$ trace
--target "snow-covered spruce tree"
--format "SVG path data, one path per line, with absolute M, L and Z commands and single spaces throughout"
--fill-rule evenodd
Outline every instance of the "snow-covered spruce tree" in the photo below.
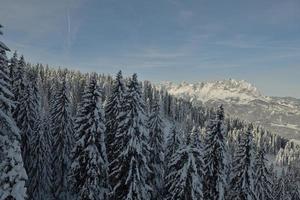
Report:
M 13 112 L 13 116 L 16 120 L 19 115 L 19 108 L 21 105 L 20 101 L 23 95 L 23 92 L 26 86 L 25 83 L 25 69 L 26 65 L 25 60 L 23 55 L 22 55 L 16 66 L 16 68 L 13 72 L 12 76 L 13 80 L 12 81 L 13 85 L 12 86 L 12 90 L 14 95 L 14 99 L 16 103 L 16 106 Z M 17 121 L 17 126 L 20 127 L 20 125 Z M 22 135 L 21 133 L 21 137 L 23 137 Z M 22 150 L 23 152 L 23 149 Z
M 24 86 L 23 90 L 21 91 L 21 95 L 19 99 L 18 111 L 15 110 L 15 114 L 17 111 L 18 115 L 14 116 L 16 117 L 16 121 L 21 132 L 21 145 L 22 155 L 24 162 L 25 169 L 28 171 L 30 166 L 30 162 L 32 161 L 30 150 L 32 146 L 30 142 L 32 136 L 34 131 L 34 127 L 38 118 L 39 106 L 40 108 L 39 104 L 40 98 L 36 88 L 37 88 L 36 78 L 32 74 L 28 74 L 28 77 L 24 78 L 23 82 Z
M 31 138 L 30 145 L 31 143 L 30 154 L 31 162 L 28 171 L 28 199 L 33 200 L 39 200 L 52 199 L 51 188 L 52 190 L 52 183 L 51 178 L 52 174 L 51 161 L 52 156 L 51 153 L 51 148 L 49 139 L 47 127 L 48 119 L 44 116 L 44 112 L 40 112 L 35 124 L 34 130 Z
M 152 199 L 157 200 L 163 199 L 164 187 L 163 179 L 164 175 L 164 126 L 160 113 L 160 108 L 158 104 L 158 100 L 156 99 L 151 109 L 151 114 L 148 120 L 149 136 L 149 144 L 151 148 L 150 159 L 149 164 L 150 162 L 151 169 L 154 173 L 151 173 L 151 181 L 153 189 L 152 198 Z
M 17 74 L 16 73 L 16 72 L 18 68 L 18 61 L 19 63 L 18 58 L 17 51 L 15 51 L 11 59 L 10 58 L 9 70 L 9 74 L 11 82 L 11 86 L 14 87 L 15 84 L 14 83 L 15 78 Z
M 180 147 L 182 143 L 182 137 L 181 137 L 176 129 L 176 127 L 174 124 L 169 135 L 168 136 L 166 143 L 165 164 L 167 165 L 171 158 Z
M 117 147 L 114 142 L 115 142 L 115 137 L 119 122 L 117 118 L 123 110 L 124 106 L 123 104 L 124 100 L 125 91 L 125 87 L 121 71 L 119 71 L 114 82 L 111 96 L 109 97 L 106 105 L 105 106 L 106 125 L 107 141 L 107 151 L 108 159 L 111 163 L 116 157 L 116 155 L 114 155 L 114 149 L 119 148 L 118 144 Z
M 23 166 L 23 162 L 21 154 L 20 143 L 21 138 L 18 129 L 14 120 L 12 116 L 11 111 L 14 106 L 13 99 L 13 94 L 10 89 L 11 88 L 9 76 L 8 59 L 7 61 L 6 52 L 10 50 L 5 44 L 0 41 L 0 200 L 24 200 L 26 196 L 25 182 L 27 178 L 26 172 Z M 0 31 L 0 35 L 2 35 L 1 29 Z M 1 24 L 0 28 L 2 28 Z
M 198 127 L 194 126 L 193 127 L 190 133 L 192 140 L 196 148 L 197 148 L 201 151 L 203 150 L 202 147 L 203 149 L 202 143 L 200 139 L 200 136 L 199 129 L 196 128 Z
M 275 197 L 276 189 L 277 180 L 278 180 L 277 172 L 274 167 L 274 166 L 273 162 L 272 164 L 270 164 L 269 170 L 271 177 L 272 189 L 273 197 Z
M 168 173 L 165 180 L 166 186 L 166 195 L 165 200 L 199 200 L 203 199 L 203 190 L 202 183 L 201 174 L 198 173 L 201 166 L 198 165 L 201 158 L 201 154 L 199 150 L 194 145 L 190 135 L 188 135 L 186 145 L 182 145 L 176 152 L 172 157 L 168 165 Z
M 104 113 L 101 102 L 101 95 L 96 79 L 92 74 L 89 84 L 86 86 L 78 114 L 76 118 L 75 127 L 76 134 L 75 137 L 76 142 L 72 154 L 72 161 L 71 170 L 69 176 L 72 190 L 78 200 L 106 200 L 108 197 L 107 170 L 108 164 L 105 143 L 105 122 Z
M 125 99 L 126 109 L 118 119 L 123 119 L 119 124 L 116 136 L 116 141 L 121 141 L 120 145 L 123 147 L 115 160 L 112 164 L 112 171 L 110 174 L 111 178 L 117 183 L 113 186 L 111 199 L 126 200 L 146 200 L 150 199 L 150 194 L 152 189 L 149 182 L 147 181 L 151 172 L 148 162 L 148 157 L 150 148 L 146 140 L 148 136 L 148 131 L 146 127 L 146 118 L 144 110 L 144 103 L 140 86 L 137 79 L 137 75 L 135 73 L 131 79 L 128 88 L 128 92 Z
M 241 140 L 239 141 L 232 165 L 232 167 L 229 193 L 227 199 L 244 200 L 255 200 L 254 187 L 253 182 L 254 184 L 254 157 L 255 159 L 254 151 L 254 147 L 252 141 L 252 128 L 250 125 L 245 131 L 242 136 Z
M 70 159 L 71 151 L 73 144 L 74 131 L 73 130 L 73 123 L 72 119 L 70 115 L 70 103 L 68 97 L 68 92 L 66 84 L 66 77 L 63 77 L 62 83 L 61 83 L 59 88 L 54 95 L 51 107 L 51 133 L 53 136 L 53 163 L 52 161 L 53 169 L 53 194 L 56 200 L 66 200 L 70 199 L 70 195 L 69 188 L 67 182 L 67 175 L 69 171 L 71 162 Z
M 275 200 L 290 200 L 290 197 L 287 190 L 287 185 L 285 185 L 285 177 L 284 177 L 281 175 L 280 179 L 279 177 L 276 183 L 275 187 L 273 191 L 274 191 L 273 196 Z
M 197 165 L 199 177 L 201 180 L 202 187 L 203 189 L 204 175 L 204 171 L 203 150 L 203 146 L 202 142 L 200 138 L 200 129 L 198 129 L 194 126 L 192 129 L 191 133 L 191 137 L 194 147 L 195 148 L 199 151 L 200 155 L 197 160 Z
M 225 176 L 226 164 L 225 166 L 226 160 L 225 162 L 226 154 L 225 141 L 226 129 L 224 123 L 224 110 L 221 105 L 218 109 L 214 118 L 209 120 L 206 129 L 205 141 L 204 154 L 205 152 L 204 159 L 204 171 L 205 175 L 204 182 L 204 199 L 215 200 L 223 200 L 225 195 L 226 178 Z
M 260 149 L 257 154 L 255 160 L 255 176 L 254 187 L 257 200 L 273 200 L 274 198 L 272 192 L 271 174 L 269 172 L 267 166 L 267 161 L 265 157 L 265 153 L 263 149 Z

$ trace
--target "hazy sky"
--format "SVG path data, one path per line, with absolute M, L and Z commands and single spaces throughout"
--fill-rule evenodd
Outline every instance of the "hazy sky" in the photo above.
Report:
M 4 25 L 3 31 L 4 35 L 1 39 L 13 50 L 18 50 L 19 54 L 24 54 L 27 61 L 34 63 L 38 62 L 56 66 L 62 66 L 85 71 L 94 71 L 102 73 L 115 73 L 121 68 L 126 74 L 137 72 L 140 78 L 151 80 L 156 82 L 164 80 L 179 82 L 184 80 L 191 82 L 232 78 L 237 79 L 244 79 L 254 84 L 266 95 L 281 96 L 292 96 L 300 98 L 300 0 L 294 0 L 185 0 L 40 0 L 1 0 L 0 7 L 0 23 Z

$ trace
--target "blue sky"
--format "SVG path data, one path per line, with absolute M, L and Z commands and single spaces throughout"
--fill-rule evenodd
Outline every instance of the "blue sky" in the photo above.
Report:
M 266 95 L 300 97 L 300 0 L 253 0 L 249 1 L 233 0 L 109 0 L 1 0 L 0 16 L 1 22 L 4 26 L 4 42 L 13 50 L 17 49 L 30 62 L 47 63 L 52 66 L 62 66 L 85 71 L 94 71 L 102 73 L 115 73 L 121 68 L 127 75 L 136 71 L 141 79 L 146 79 L 156 82 L 167 80 L 176 82 L 187 81 L 192 82 L 233 78 L 238 79 L 244 79 L 254 84 Z

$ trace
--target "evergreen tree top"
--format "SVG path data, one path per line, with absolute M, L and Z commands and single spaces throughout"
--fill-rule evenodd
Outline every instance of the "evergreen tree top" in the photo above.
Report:
M 89 82 L 85 89 L 85 91 L 83 97 L 84 98 L 83 103 L 86 103 L 86 101 L 90 102 L 91 100 L 97 104 L 101 104 L 101 94 L 100 89 L 97 84 L 97 80 L 95 75 L 94 77 L 93 74 L 90 78 Z M 93 99 L 90 99 L 91 98 Z
M 171 127 L 170 135 L 169 135 L 167 140 L 168 140 L 167 144 L 172 146 L 167 148 L 167 150 L 171 150 L 171 148 L 173 148 L 177 150 L 181 145 L 182 141 L 182 137 L 178 132 L 175 125 L 173 125 L 172 129 Z M 170 152 L 173 153 L 175 152 Z
M 155 97 L 151 110 L 153 113 L 159 113 L 160 111 L 160 105 L 158 103 L 157 97 L 156 99 Z
M 21 55 L 19 62 L 20 64 L 25 65 L 25 60 L 23 55 Z
M 13 55 L 11 59 L 12 64 L 13 63 L 17 63 L 18 61 L 18 56 L 17 51 L 14 51 Z
M 245 131 L 245 137 L 244 138 L 248 140 L 252 140 L 253 136 L 252 130 L 253 132 L 253 130 L 251 126 L 247 126 L 246 130 Z
M 122 71 L 121 70 L 119 71 L 118 72 L 116 76 L 116 80 L 118 80 L 118 81 L 123 79 Z
M 130 80 L 128 88 L 131 90 L 133 90 L 139 92 L 140 92 L 139 84 L 137 79 L 137 75 L 135 72 L 132 76 L 132 78 Z
M 195 147 L 199 148 L 201 147 L 201 143 L 199 129 L 195 126 L 194 125 L 191 131 L 191 133 L 192 141 Z
M 128 92 L 126 96 L 127 96 L 127 103 L 129 107 L 134 107 L 138 108 L 137 110 L 135 109 L 133 110 L 140 112 L 138 113 L 142 114 L 143 118 L 146 116 L 145 111 L 145 103 L 143 98 L 142 97 L 142 92 L 138 81 L 137 78 L 136 74 L 133 74 L 132 78 L 130 80 L 128 88 Z
M 224 110 L 223 105 L 220 105 L 217 110 L 217 114 L 215 115 L 217 115 L 217 119 L 220 120 L 224 120 Z
M 117 93 L 120 91 L 118 90 L 124 91 L 125 89 L 125 87 L 123 81 L 122 71 L 120 70 L 117 74 L 115 79 L 114 82 L 113 88 L 113 92 L 112 96 L 117 95 Z
M 137 78 L 137 74 L 135 72 L 132 76 L 132 81 L 136 82 L 137 83 L 138 82 Z
M 66 75 L 64 75 L 62 76 L 61 85 L 61 91 L 67 91 L 67 84 L 66 79 Z
M 249 131 L 253 131 L 254 127 L 252 123 L 251 123 L 247 125 L 247 130 Z
M 5 44 L 0 41 L 0 53 L 3 53 L 5 51 L 10 51 L 10 50 Z M 3 35 L 3 31 L 2 33 L 1 28 L 3 27 L 0 23 L 0 35 Z
M 18 57 L 17 50 L 15 50 L 13 54 L 13 58 L 17 58 Z
M 4 111 L 7 113 L 11 111 L 11 108 L 15 107 L 15 103 L 12 101 L 13 95 L 11 91 L 10 90 L 11 84 L 10 86 L 10 81 L 8 65 L 8 61 L 6 55 L 6 51 L 9 51 L 9 49 L 5 44 L 0 41 L 0 103 L 1 107 L 0 111 Z M 2 27 L 1 25 L 0 29 Z
M 260 160 L 265 160 L 265 157 L 264 159 L 265 155 L 265 150 L 262 148 L 260 148 L 257 153 L 257 158 Z

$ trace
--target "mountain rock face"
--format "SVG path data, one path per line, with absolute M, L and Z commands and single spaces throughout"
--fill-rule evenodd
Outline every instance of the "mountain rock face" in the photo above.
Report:
M 184 82 L 180 84 L 176 84 L 169 82 L 164 82 L 159 86 L 165 89 L 171 94 L 180 98 L 191 101 L 195 104 L 203 104 L 207 106 L 215 106 L 221 103 L 224 105 L 228 115 L 261 125 L 273 132 L 278 134 L 288 139 L 300 140 L 300 99 L 288 97 L 273 97 L 265 96 L 255 87 L 249 83 L 243 80 L 237 80 L 229 79 L 229 80 L 206 82 L 202 82 L 191 84 Z

